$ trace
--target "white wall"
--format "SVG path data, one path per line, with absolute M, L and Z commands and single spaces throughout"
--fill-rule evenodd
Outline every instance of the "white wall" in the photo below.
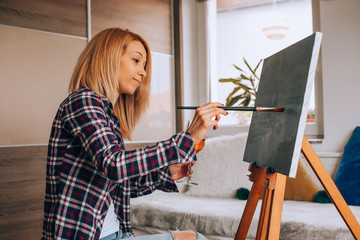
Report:
M 328 1 L 320 1 L 320 29 L 323 34 L 322 47 L 323 90 L 324 116 L 324 139 L 321 144 L 311 144 L 331 176 L 335 177 L 338 166 L 340 162 L 343 150 L 355 127 L 360 125 L 360 96 L 359 92 L 360 88 L 360 77 L 358 71 L 360 64 L 359 56 L 360 56 L 360 0 L 332 0 Z
M 360 0 L 332 0 L 330 1 L 320 1 L 320 26 L 323 33 L 322 51 L 323 75 L 324 121 L 324 140 L 322 144 L 314 144 L 313 147 L 318 152 L 342 152 L 345 145 L 355 127 L 360 124 L 360 79 L 359 72 L 360 62 L 359 58 L 360 54 Z

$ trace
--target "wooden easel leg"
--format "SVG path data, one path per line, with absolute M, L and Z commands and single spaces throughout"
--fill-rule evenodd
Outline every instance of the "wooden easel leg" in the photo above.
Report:
M 256 236 L 256 240 L 265 239 L 266 234 L 267 232 L 269 217 L 271 200 L 272 198 L 272 193 L 273 193 L 266 185 L 268 185 L 268 180 L 265 180 L 265 184 L 264 192 L 261 209 L 259 218 Z
M 254 182 L 245 208 L 242 217 L 238 230 L 235 237 L 235 240 L 245 240 L 264 184 L 266 183 L 264 196 L 260 215 L 256 238 L 258 240 L 272 240 L 279 239 L 280 233 L 282 210 L 285 192 L 286 176 L 279 173 L 266 174 L 264 178 L 265 169 L 260 167 L 255 167 L 251 165 L 250 168 L 251 173 L 250 180 Z M 332 201 L 354 237 L 360 240 L 360 226 L 335 184 L 323 165 L 305 136 L 304 136 L 301 150 L 314 172 L 317 176 Z
M 257 167 L 252 164 L 249 167 L 249 171 L 251 172 L 250 177 L 250 181 L 254 182 L 247 201 L 241 220 L 235 237 L 235 240 L 245 240 L 252 220 L 262 191 L 265 180 L 265 169 L 260 167 Z
M 285 193 L 286 179 L 287 179 L 285 175 L 278 173 L 276 173 L 276 184 L 273 191 L 273 196 L 271 207 L 271 212 L 269 217 L 269 221 L 268 238 L 266 239 L 279 239 L 280 234 L 281 220 L 283 204 Z
M 272 174 L 267 174 L 265 184 L 265 192 L 263 200 L 262 207 L 260 215 L 256 238 L 257 240 L 274 239 L 279 239 L 281 223 L 282 208 L 284 199 L 285 188 L 286 182 L 286 176 L 282 174 L 278 173 L 270 173 Z
M 319 158 L 305 136 L 304 136 L 302 144 L 302 152 L 311 167 L 323 186 L 332 201 L 353 235 L 356 239 L 360 239 L 360 226 L 343 197 L 330 176 L 321 162 Z

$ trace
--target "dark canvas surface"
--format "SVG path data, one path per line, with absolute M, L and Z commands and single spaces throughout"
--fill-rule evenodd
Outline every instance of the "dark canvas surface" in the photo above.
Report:
M 254 112 L 251 123 L 246 147 L 244 157 L 244 161 L 251 163 L 255 163 L 259 166 L 293 177 L 295 177 L 306 120 L 306 115 L 314 78 L 318 54 L 320 46 L 321 34 L 319 33 L 314 34 L 265 59 L 263 65 L 257 97 L 255 105 L 265 107 L 285 107 L 285 112 Z M 295 162 L 292 169 L 292 161 L 296 161 Z M 302 137 L 297 137 L 300 133 Z

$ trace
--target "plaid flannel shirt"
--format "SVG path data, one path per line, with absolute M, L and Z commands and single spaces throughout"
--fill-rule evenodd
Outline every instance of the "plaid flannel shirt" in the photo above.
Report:
M 48 149 L 46 183 L 46 192 L 44 206 L 44 217 L 42 239 L 98 239 L 106 213 L 111 201 L 113 201 L 121 229 L 131 235 L 132 231 L 130 223 L 130 198 L 148 194 L 157 189 L 164 191 L 178 191 L 169 171 L 169 165 L 193 161 L 197 161 L 192 140 L 188 132 L 183 132 L 175 135 L 168 140 L 159 142 L 154 146 L 130 151 L 126 151 L 120 131 L 119 121 L 113 112 L 111 102 L 97 95 L 89 89 L 82 89 L 75 92 L 62 102 L 54 119 Z

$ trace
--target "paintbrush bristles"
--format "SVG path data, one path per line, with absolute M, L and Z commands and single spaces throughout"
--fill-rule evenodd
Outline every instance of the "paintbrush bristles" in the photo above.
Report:
M 282 112 L 286 109 L 279 107 L 256 107 L 256 111 L 271 111 L 278 112 Z
M 276 107 L 274 111 L 277 112 L 282 112 L 286 109 L 280 107 Z

